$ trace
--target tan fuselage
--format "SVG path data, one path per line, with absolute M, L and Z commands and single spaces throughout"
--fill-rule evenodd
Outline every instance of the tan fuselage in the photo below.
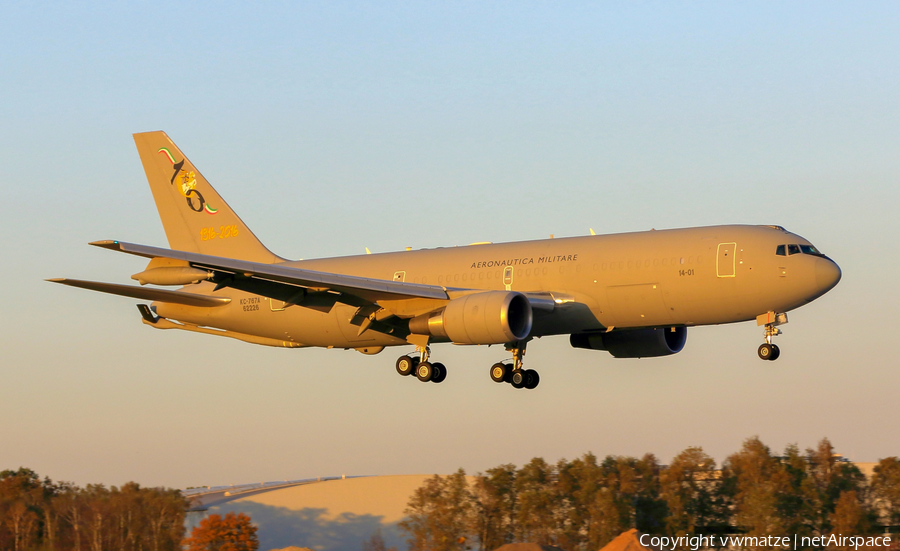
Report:
M 841 272 L 830 259 L 806 254 L 776 256 L 776 247 L 786 244 L 810 244 L 806 239 L 776 227 L 733 225 L 553 239 L 499 244 L 486 244 L 290 262 L 284 264 L 317 271 L 441 286 L 450 289 L 508 290 L 551 293 L 558 305 L 551 313 L 536 310 L 531 336 L 575 333 L 593 330 L 665 326 L 693 326 L 747 321 L 767 312 L 787 312 L 819 297 L 836 284 Z M 308 346 L 352 348 L 406 344 L 405 340 L 371 330 L 358 335 L 358 327 L 349 323 L 357 308 L 338 303 L 330 312 L 285 305 L 279 301 L 227 288 L 214 293 L 231 297 L 231 303 L 218 308 L 199 308 L 167 303 L 154 303 L 157 313 L 165 318 Z M 413 300 L 381 305 L 404 318 L 429 308 Z M 213 294 L 211 282 L 188 286 L 193 293 Z

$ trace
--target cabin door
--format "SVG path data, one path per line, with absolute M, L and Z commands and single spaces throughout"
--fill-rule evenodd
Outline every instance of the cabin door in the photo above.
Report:
M 718 245 L 717 258 L 717 276 L 721 278 L 728 277 L 735 277 L 736 247 L 736 243 L 721 243 Z

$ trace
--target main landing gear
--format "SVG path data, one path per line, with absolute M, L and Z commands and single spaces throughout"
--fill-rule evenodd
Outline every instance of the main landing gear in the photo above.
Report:
M 776 326 L 788 323 L 787 314 L 777 314 L 770 312 L 757 317 L 757 321 L 758 325 L 765 325 L 764 336 L 765 343 L 759 346 L 758 351 L 759 359 L 773 361 L 779 358 L 780 354 L 780 350 L 778 346 L 772 343 L 772 339 L 776 336 L 782 334 L 782 331 Z
M 537 387 L 540 381 L 539 375 L 537 371 L 530 369 L 523 369 L 523 359 L 525 352 L 527 341 L 516 341 L 518 342 L 508 343 L 506 348 L 513 353 L 513 363 L 504 363 L 500 362 L 493 365 L 490 369 L 490 374 L 491 378 L 494 382 L 501 383 L 505 382 L 518 389 L 524 388 L 529 390 Z
M 428 360 L 430 353 L 430 348 L 426 346 L 417 346 L 418 357 L 406 355 L 399 357 L 396 363 L 396 369 L 399 374 L 405 376 L 414 374 L 419 381 L 439 383 L 445 381 L 447 374 L 447 368 L 441 363 L 430 363 Z

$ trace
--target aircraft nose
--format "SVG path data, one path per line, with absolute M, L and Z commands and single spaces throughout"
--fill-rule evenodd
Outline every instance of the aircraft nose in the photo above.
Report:
M 842 274 L 838 265 L 830 259 L 824 258 L 819 258 L 816 263 L 815 270 L 815 277 L 817 286 L 822 294 L 833 288 L 840 281 Z

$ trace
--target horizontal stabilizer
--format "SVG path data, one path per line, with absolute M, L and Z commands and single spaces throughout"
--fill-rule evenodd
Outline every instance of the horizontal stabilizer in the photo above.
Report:
M 231 302 L 231 298 L 223 297 L 217 297 L 176 291 L 99 282 L 60 278 L 46 280 L 48 281 L 85 289 L 138 299 L 179 304 L 198 307 L 212 307 L 223 306 Z

